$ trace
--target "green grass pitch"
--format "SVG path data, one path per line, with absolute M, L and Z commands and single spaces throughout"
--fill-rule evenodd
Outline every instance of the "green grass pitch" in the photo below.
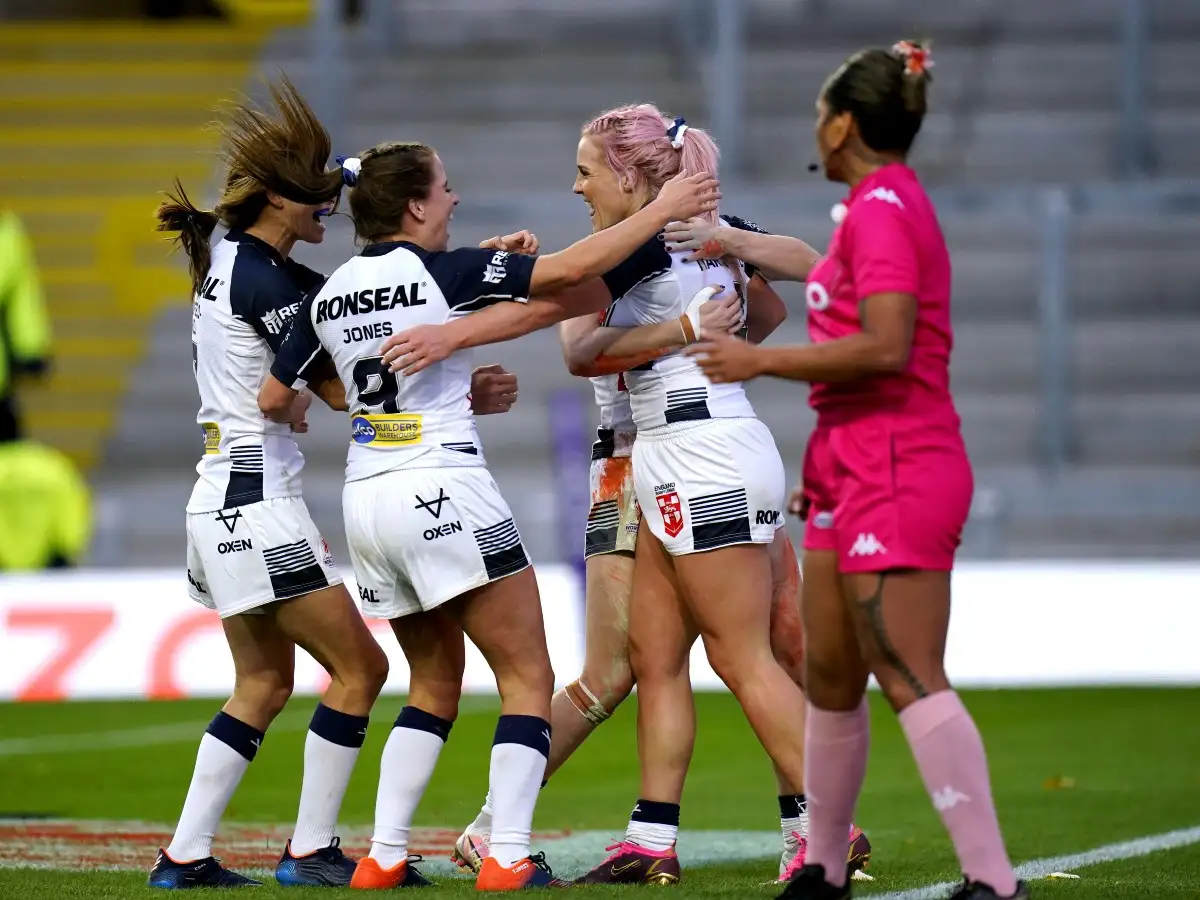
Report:
M 219 701 L 0 705 L 0 866 L 0 899 L 158 897 L 143 884 L 156 848 L 154 835 L 129 834 L 128 821 L 173 825 L 189 779 L 197 739 Z M 1176 689 L 1079 689 L 1069 690 L 963 692 L 987 742 L 996 797 L 1011 854 L 1019 862 L 1077 853 L 1109 844 L 1200 825 L 1200 691 Z M 704 898 L 771 897 L 779 846 L 776 794 L 771 768 L 731 697 L 708 693 L 697 698 L 700 734 L 682 808 L 684 880 L 673 896 Z M 855 883 L 856 897 L 883 896 L 957 878 L 952 851 L 924 791 L 894 717 L 877 694 L 872 696 L 872 758 L 858 819 L 873 841 L 872 883 Z M 554 866 L 556 833 L 590 831 L 620 836 L 638 789 L 633 699 L 595 735 L 542 792 L 535 823 Z M 1035 897 L 1104 900 L 1200 897 L 1200 843 L 1074 870 L 1079 880 L 1038 880 Z M 417 825 L 456 832 L 473 817 L 484 794 L 496 701 L 468 698 L 417 817 Z M 296 812 L 305 726 L 314 699 L 297 697 L 273 728 L 232 802 L 227 822 L 289 824 Z M 402 699 L 386 696 L 379 704 L 343 808 L 344 833 L 360 836 L 351 846 L 360 850 L 371 821 L 380 750 Z M 52 851 L 74 865 L 125 864 L 127 871 L 72 871 L 46 860 L 46 849 L 12 822 L 25 816 L 34 832 L 40 820 L 109 820 L 122 836 L 84 842 L 60 837 Z M 724 864 L 688 866 L 688 839 L 699 849 L 715 830 L 744 833 Z M 473 894 L 471 881 L 444 875 L 434 866 L 439 895 Z M 255 850 L 255 868 L 270 868 L 281 848 L 264 838 Z M 269 884 L 252 896 L 295 897 L 298 891 Z M 575 889 L 589 895 L 628 894 L 628 888 Z

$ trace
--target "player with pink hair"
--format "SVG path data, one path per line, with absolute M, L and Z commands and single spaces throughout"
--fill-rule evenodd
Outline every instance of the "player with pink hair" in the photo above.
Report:
M 944 660 L 951 601 L 951 571 L 973 494 L 973 476 L 949 386 L 951 265 L 936 212 L 906 157 L 925 116 L 930 59 L 921 45 L 904 43 L 855 53 L 829 77 L 818 100 L 817 143 L 827 179 L 849 185 L 849 196 L 835 210 L 836 227 L 827 254 L 807 275 L 810 345 L 759 349 L 719 335 L 690 351 L 714 383 L 739 383 L 765 374 L 809 383 L 818 423 L 806 450 L 802 487 L 809 508 L 804 546 L 806 675 L 808 698 L 807 775 L 810 788 L 810 835 L 807 861 L 779 897 L 791 900 L 843 900 L 850 897 L 842 842 L 865 777 L 869 738 L 865 684 L 872 673 L 899 717 L 927 789 L 955 847 L 965 881 L 952 900 L 1028 899 L 1028 887 L 1015 878 L 996 816 L 984 747 L 975 723 L 946 678 Z
M 803 718 L 792 713 L 803 705 L 796 685 L 803 653 L 798 614 L 800 585 L 794 552 L 781 523 L 782 467 L 768 431 L 756 418 L 742 390 L 714 387 L 677 351 L 627 372 L 618 384 L 630 406 L 633 486 L 648 528 L 639 530 L 631 594 L 587 598 L 615 618 L 628 610 L 628 631 L 597 622 L 629 643 L 610 649 L 622 664 L 627 651 L 639 688 L 639 741 L 644 782 L 624 842 L 582 882 L 668 883 L 679 878 L 675 847 L 680 797 L 696 729 L 687 664 L 697 635 L 703 636 L 713 666 L 739 698 L 776 763 L 786 847 L 781 873 L 804 855 Z M 578 149 L 576 191 L 587 202 L 594 230 L 610 227 L 646 204 L 665 181 L 680 171 L 714 171 L 720 154 L 709 136 L 647 103 L 610 110 L 585 125 Z M 652 240 L 605 278 L 613 299 L 602 326 L 586 318 L 563 325 L 564 348 L 577 373 L 630 328 L 669 320 L 698 285 L 718 285 L 759 311 L 781 303 L 765 279 L 733 258 L 698 262 L 667 252 L 663 241 Z M 859 865 L 869 856 L 869 845 L 859 831 L 852 854 Z M 781 321 L 780 317 L 751 337 L 761 340 Z M 606 385 L 597 380 L 597 398 L 603 405 Z M 729 218 L 732 226 L 754 230 L 747 222 Z
M 691 326 L 695 309 L 725 305 L 699 302 L 717 290 L 734 300 L 734 327 L 743 325 L 751 340 L 762 340 L 784 319 L 785 307 L 766 281 L 734 260 L 694 262 L 672 253 L 656 236 L 603 278 L 606 293 L 602 318 L 592 313 L 563 323 L 561 337 L 571 372 L 592 376 L 602 420 L 592 464 L 593 504 L 587 535 L 587 639 L 583 674 L 553 697 L 553 735 L 547 778 L 630 693 L 638 667 L 630 664 L 631 647 L 638 643 L 631 593 L 643 569 L 644 544 L 654 541 L 659 565 L 671 566 L 653 534 L 640 534 L 636 457 L 644 440 L 669 444 L 677 431 L 711 443 L 695 451 L 715 461 L 715 471 L 701 473 L 699 492 L 681 480 L 666 509 L 653 502 L 654 520 L 668 516 L 662 527 L 687 559 L 720 558 L 746 548 L 765 583 L 754 603 L 768 660 L 774 655 L 793 679 L 784 682 L 795 698 L 775 698 L 797 732 L 792 743 L 798 758 L 803 734 L 803 706 L 794 681 L 800 678 L 802 641 L 799 618 L 799 574 L 795 553 L 780 522 L 782 467 L 777 490 L 751 472 L 760 461 L 738 441 L 713 433 L 728 427 L 778 456 L 740 389 L 713 388 L 679 351 L 697 336 Z M 717 148 L 706 134 L 645 104 L 612 110 L 585 126 L 578 148 L 575 192 L 587 202 L 594 232 L 603 231 L 633 216 L 676 174 L 717 166 Z M 641 643 L 658 662 L 657 630 L 665 626 L 676 694 L 661 717 L 680 747 L 654 777 L 619 853 L 633 854 L 637 865 L 619 865 L 622 882 L 677 881 L 679 868 L 673 848 L 679 797 L 694 730 L 687 663 L 696 633 L 671 581 L 648 590 Z M 407 331 L 385 343 L 385 362 L 410 374 L 452 350 L 513 338 L 550 324 L 538 311 L 501 304 L 444 326 Z M 786 839 L 780 875 L 803 863 L 807 819 L 799 758 L 779 767 L 781 824 Z M 477 870 L 488 853 L 492 810 L 487 802 L 456 844 L 455 862 Z M 512 252 L 536 252 L 536 244 L 514 235 L 484 243 Z M 862 866 L 871 852 L 864 834 L 853 832 L 848 858 Z M 704 487 L 729 481 L 729 497 L 705 497 Z M 691 451 L 684 445 L 678 470 L 682 480 Z M 659 824 L 671 831 L 671 839 L 660 841 Z M 756 227 L 730 217 L 739 228 Z

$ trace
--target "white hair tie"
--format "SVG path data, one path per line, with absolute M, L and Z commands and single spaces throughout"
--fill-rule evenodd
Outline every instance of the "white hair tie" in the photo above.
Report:
M 334 158 L 341 166 L 343 182 L 347 186 L 353 187 L 355 185 L 362 168 L 362 161 L 357 157 L 350 157 L 338 156 Z
M 672 124 L 667 130 L 667 136 L 670 141 L 672 148 L 676 150 L 681 150 L 684 145 L 684 137 L 688 129 L 684 117 L 677 117 Z

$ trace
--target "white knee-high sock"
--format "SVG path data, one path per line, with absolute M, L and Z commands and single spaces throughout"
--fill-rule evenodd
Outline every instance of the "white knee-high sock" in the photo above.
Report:
M 188 862 L 211 856 L 212 841 L 219 822 L 233 794 L 264 738 L 264 733 L 222 711 L 217 713 L 202 737 L 192 778 L 176 830 L 166 854 L 175 862 Z
M 390 869 L 407 859 L 407 843 L 413 815 L 434 770 L 439 756 L 451 729 L 452 722 L 408 705 L 402 709 L 386 744 L 382 758 L 370 855 L 382 869 Z
M 330 845 L 333 839 L 341 804 L 358 755 L 367 733 L 369 717 L 349 715 L 318 703 L 312 718 L 305 745 L 304 770 L 297 821 L 290 848 L 293 856 L 303 856 Z
M 540 717 L 517 715 L 500 716 L 496 729 L 490 767 L 490 795 L 493 808 L 493 819 L 489 852 L 496 862 L 506 868 L 529 855 L 532 820 L 550 749 L 551 724 Z

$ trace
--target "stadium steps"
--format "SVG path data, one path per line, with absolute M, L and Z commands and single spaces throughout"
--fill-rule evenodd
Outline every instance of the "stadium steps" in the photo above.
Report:
M 22 408 L 30 433 L 65 450 L 86 470 L 99 461 L 133 371 L 144 354 L 150 324 L 163 307 L 186 304 L 190 291 L 184 265 L 169 259 L 165 239 L 154 231 L 152 213 L 162 191 L 177 173 L 200 199 L 213 172 L 213 133 L 205 127 L 219 98 L 243 88 L 264 39 L 261 28 L 206 25 L 72 24 L 13 24 L 0 27 L 0 201 L 21 216 L 34 244 L 54 328 L 54 363 L 48 380 L 22 391 Z
M 308 21 L 312 10 L 312 0 L 217 0 L 218 4 L 229 17 L 240 25 L 251 25 L 261 27 L 272 27 L 299 24 Z

